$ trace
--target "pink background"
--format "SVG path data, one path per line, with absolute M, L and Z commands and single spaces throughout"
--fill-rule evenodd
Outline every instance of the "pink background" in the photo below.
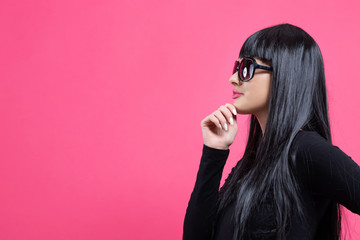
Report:
M 359 163 L 360 74 L 358 57 L 360 56 L 359 1 L 306 0 L 296 3 L 287 0 L 227 1 L 127 1 L 103 0 L 79 1 L 4 1 L 0 1 L 0 75 L 1 146 L 0 151 L 0 240 L 83 239 L 181 239 L 186 207 L 195 182 L 203 144 L 200 122 L 203 118 L 227 102 L 232 103 L 232 87 L 228 82 L 233 64 L 245 39 L 257 30 L 273 25 L 287 22 L 299 26 L 313 36 L 320 46 L 324 57 L 332 130 L 334 143 Z M 238 116 L 239 132 L 230 150 L 222 181 L 242 155 L 247 132 L 247 116 Z M 345 234 L 352 240 L 360 238 L 360 217 L 346 210 Z

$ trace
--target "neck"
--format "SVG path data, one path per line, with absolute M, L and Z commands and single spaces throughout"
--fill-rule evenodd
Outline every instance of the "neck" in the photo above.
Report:
M 254 115 L 256 116 L 256 117 L 260 125 L 262 132 L 263 136 L 264 136 L 267 120 L 268 114 L 266 113 L 259 113 Z

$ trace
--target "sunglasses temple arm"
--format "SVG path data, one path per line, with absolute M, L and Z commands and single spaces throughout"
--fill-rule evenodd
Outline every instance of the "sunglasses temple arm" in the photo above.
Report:
M 257 68 L 258 68 L 271 71 L 273 70 L 273 68 L 268 66 L 258 65 L 257 64 Z

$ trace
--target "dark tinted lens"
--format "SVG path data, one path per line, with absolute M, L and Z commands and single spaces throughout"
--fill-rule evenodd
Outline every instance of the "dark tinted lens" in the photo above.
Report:
M 242 81 L 246 81 L 250 79 L 251 79 L 253 73 L 254 67 L 253 61 L 250 59 L 244 59 L 241 64 L 239 71 L 239 76 Z

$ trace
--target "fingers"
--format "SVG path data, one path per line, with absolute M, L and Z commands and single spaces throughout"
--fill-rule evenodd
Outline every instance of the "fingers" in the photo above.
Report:
M 221 128 L 223 127 L 226 132 L 228 129 L 228 123 L 231 123 L 229 124 L 234 125 L 234 117 L 236 121 L 236 111 L 235 107 L 231 104 L 227 103 L 228 104 L 222 105 L 220 106 L 218 110 L 217 110 L 212 114 L 218 119 L 218 123 L 216 120 L 211 119 L 214 123 L 216 122 L 220 129 Z
M 226 103 L 225 106 L 229 108 L 229 109 L 236 118 L 237 113 L 236 109 L 232 104 Z
M 209 118 L 211 122 L 212 122 L 218 127 L 221 129 L 222 129 L 222 125 L 219 119 L 217 119 L 219 118 L 215 116 L 215 112 L 212 114 L 211 114 Z

